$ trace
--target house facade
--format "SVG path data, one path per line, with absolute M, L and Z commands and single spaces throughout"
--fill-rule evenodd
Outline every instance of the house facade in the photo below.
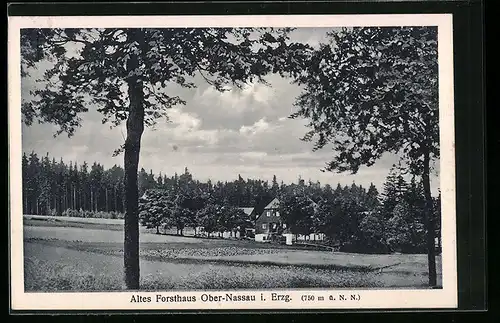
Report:
M 262 242 L 270 241 L 274 236 L 281 236 L 290 233 L 284 221 L 281 216 L 280 211 L 279 200 L 275 197 L 269 204 L 264 207 L 263 211 L 257 218 L 255 224 L 255 241 Z
M 285 240 L 287 245 L 291 245 L 295 241 L 321 241 L 325 239 L 325 235 L 322 233 L 312 233 L 308 235 L 293 234 L 287 226 L 280 213 L 280 202 L 276 197 L 266 206 L 261 214 L 257 218 L 255 224 L 255 241 L 260 242 L 270 242 L 274 238 L 282 236 Z M 310 200 L 315 209 L 319 206 L 312 200 Z

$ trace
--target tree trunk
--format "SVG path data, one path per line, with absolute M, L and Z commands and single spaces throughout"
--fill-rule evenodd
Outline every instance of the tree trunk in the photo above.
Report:
M 60 196 L 59 199 L 58 204 L 59 202 L 59 208 L 58 215 L 60 216 L 64 210 L 64 204 L 63 206 L 64 201 L 64 197 L 62 196 Z M 61 192 L 59 193 L 63 194 L 65 193 Z
M 424 152 L 424 157 L 423 172 L 422 177 L 424 194 L 425 200 L 425 223 L 427 234 L 426 244 L 428 253 L 428 268 L 429 286 L 433 287 L 437 285 L 436 263 L 435 254 L 435 224 L 433 210 L 433 202 L 431 194 L 430 183 L 430 156 L 429 151 Z
M 139 238 L 138 193 L 138 169 L 141 139 L 144 128 L 144 102 L 143 84 L 141 79 L 138 75 L 140 66 L 139 58 L 137 54 L 131 54 L 130 58 L 127 63 L 127 70 L 132 76 L 127 79 L 129 102 L 129 113 L 126 124 L 127 128 L 127 135 L 124 148 L 125 188 L 124 186 L 125 200 L 125 220 L 124 229 L 125 233 L 124 246 L 124 263 L 125 281 L 127 289 L 139 289 L 140 274 L 139 261 Z M 131 44 L 136 41 L 141 45 L 140 33 L 143 33 L 142 29 L 130 29 L 128 35 Z
M 114 211 L 116 212 L 120 211 L 118 209 L 117 199 L 116 188 L 116 184 L 114 187 Z
M 28 209 L 28 200 L 27 193 L 25 190 L 23 198 L 23 214 L 29 214 Z

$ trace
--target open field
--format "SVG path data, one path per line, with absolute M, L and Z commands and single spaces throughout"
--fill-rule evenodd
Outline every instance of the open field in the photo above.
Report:
M 61 222 L 66 224 L 71 223 L 99 224 L 108 225 L 124 225 L 124 219 L 117 219 L 95 218 L 72 217 L 60 216 L 56 216 L 34 215 L 24 215 L 23 220 L 32 220 L 36 221 L 36 220 L 48 222 Z
M 425 288 L 427 281 L 426 255 L 366 255 L 303 250 L 295 250 L 289 247 L 258 243 L 251 241 L 211 239 L 161 235 L 143 232 L 141 236 L 141 287 L 148 290 L 171 289 L 238 289 L 324 287 L 351 288 Z M 118 229 L 121 225 L 111 223 L 49 222 L 38 220 L 25 220 L 24 231 L 25 286 L 28 291 L 87 290 L 121 290 L 123 265 L 123 232 Z M 438 264 L 440 284 L 440 256 Z

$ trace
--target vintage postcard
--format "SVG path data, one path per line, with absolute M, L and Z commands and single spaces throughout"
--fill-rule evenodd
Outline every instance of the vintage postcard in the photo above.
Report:
M 451 14 L 410 15 L 186 16 L 10 17 L 8 40 L 9 77 L 10 247 L 11 308 L 17 310 L 252 310 L 457 308 L 452 18 Z

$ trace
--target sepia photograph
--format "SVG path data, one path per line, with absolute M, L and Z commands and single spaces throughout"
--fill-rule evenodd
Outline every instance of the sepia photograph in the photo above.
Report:
M 143 303 L 182 306 L 243 307 L 308 307 L 335 307 L 345 298 L 362 308 L 363 291 L 372 292 L 368 297 L 384 308 L 382 292 L 450 292 L 450 298 L 434 295 L 448 306 L 456 305 L 455 267 L 452 66 L 442 52 L 451 55 L 451 19 L 445 15 L 428 15 L 420 25 L 416 15 L 391 17 L 329 16 L 315 27 L 314 20 L 270 19 L 223 17 L 216 24 L 209 16 L 190 25 L 194 18 L 178 17 L 174 22 L 157 17 L 129 18 L 127 26 L 117 17 L 19 19 L 18 28 L 9 34 L 9 40 L 17 41 L 15 66 L 9 72 L 16 75 L 16 99 L 9 101 L 11 148 L 11 264 L 18 266 L 17 293 L 33 296 L 32 300 L 58 296 L 68 300 L 73 294 L 103 300 L 105 296 L 124 294 L 122 307 Z M 409 298 L 403 306 L 419 307 Z M 386 306 L 398 306 L 394 295 Z M 20 139 L 14 148 L 12 138 Z

